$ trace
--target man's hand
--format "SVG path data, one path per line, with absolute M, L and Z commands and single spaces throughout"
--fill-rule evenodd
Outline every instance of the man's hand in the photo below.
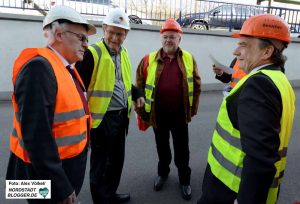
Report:
M 234 204 L 238 204 L 238 202 L 236 198 L 234 201 Z
M 137 99 L 137 105 L 136 103 L 138 109 L 139 108 L 140 108 L 144 106 L 145 101 L 144 97 L 141 97 Z
M 58 203 L 59 204 L 75 204 L 76 199 L 76 195 L 74 190 L 73 193 L 70 195 L 64 200 Z
M 223 74 L 223 70 L 215 65 L 213 65 L 213 71 L 217 76 L 221 76 Z

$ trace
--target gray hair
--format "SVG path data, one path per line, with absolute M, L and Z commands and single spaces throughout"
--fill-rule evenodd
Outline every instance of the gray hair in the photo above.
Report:
M 288 47 L 287 46 L 288 44 L 284 42 L 276 40 L 276 41 L 269 39 L 259 38 L 259 46 L 260 48 L 264 48 L 268 46 L 273 46 L 274 48 L 274 50 L 271 57 L 271 61 L 274 65 L 279 66 L 283 66 L 285 63 L 287 59 L 288 58 L 284 55 L 283 54 L 283 50 Z
M 64 30 L 66 23 L 60 23 L 56 21 L 46 26 L 43 30 L 43 36 L 44 36 L 46 41 L 46 45 L 52 46 L 54 44 L 55 40 L 55 34 L 57 31 L 61 31 Z

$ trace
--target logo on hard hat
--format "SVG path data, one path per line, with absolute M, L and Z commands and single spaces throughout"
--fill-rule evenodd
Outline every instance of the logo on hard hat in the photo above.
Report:
M 126 20 L 121 16 L 120 16 L 112 21 L 114 22 L 112 23 L 119 24 L 120 24 Z
M 263 24 L 263 27 L 265 27 L 277 29 L 282 29 L 282 27 L 277 25 L 265 24 Z

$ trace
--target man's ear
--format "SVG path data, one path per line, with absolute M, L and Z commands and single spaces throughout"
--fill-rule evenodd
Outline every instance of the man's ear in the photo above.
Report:
M 63 33 L 60 31 L 56 31 L 54 36 L 55 36 L 56 41 L 61 42 L 63 41 L 62 37 Z
M 271 57 L 275 51 L 275 50 L 274 46 L 270 46 L 272 45 L 269 46 L 268 45 L 265 49 L 263 53 L 263 59 L 267 59 L 271 58 Z

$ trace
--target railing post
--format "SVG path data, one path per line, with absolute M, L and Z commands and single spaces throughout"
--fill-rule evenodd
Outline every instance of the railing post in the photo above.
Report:
M 182 11 L 182 0 L 180 0 L 180 5 L 179 18 L 181 24 Z
M 128 4 L 127 6 L 128 2 L 129 1 L 125 0 L 125 13 L 127 13 L 127 12 Z
M 229 28 L 229 32 L 232 32 L 232 30 L 233 24 L 232 26 L 233 22 L 233 9 L 235 9 L 237 8 L 233 8 L 233 4 L 231 4 L 231 10 L 230 21 Z M 236 14 L 236 10 L 235 11 Z

